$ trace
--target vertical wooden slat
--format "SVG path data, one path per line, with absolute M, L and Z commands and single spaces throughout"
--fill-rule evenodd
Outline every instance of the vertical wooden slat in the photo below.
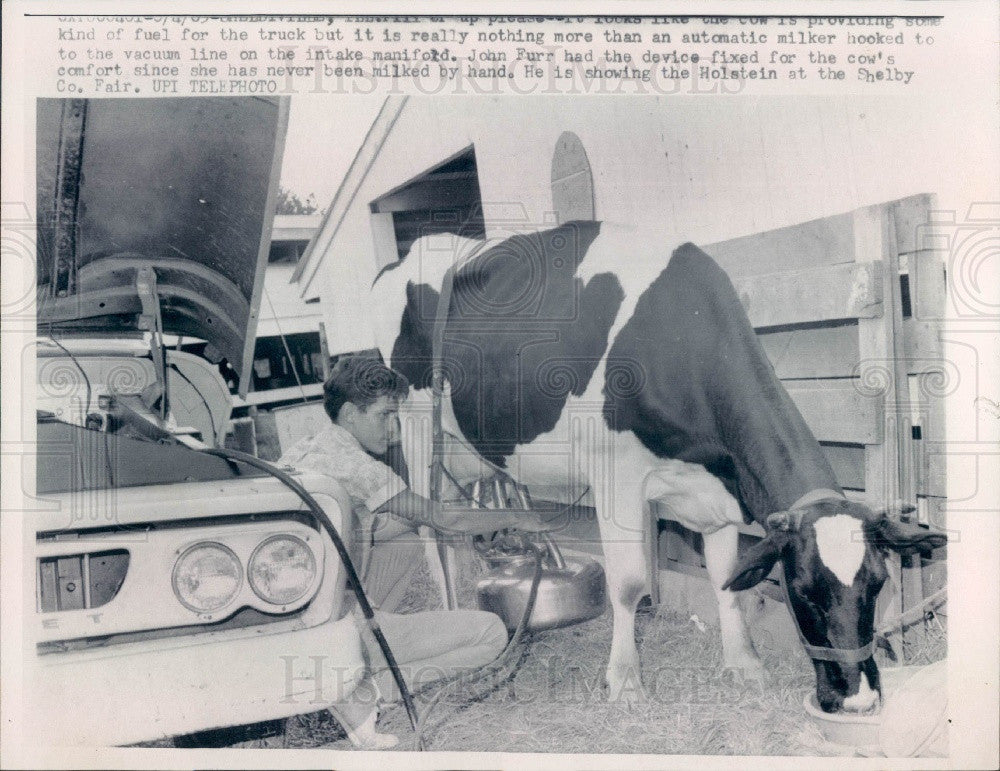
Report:
M 935 205 L 935 198 L 928 195 L 923 219 L 909 209 L 906 220 L 909 227 L 914 229 L 913 245 L 917 250 L 908 255 L 910 289 L 913 321 L 911 330 L 915 337 L 911 348 L 919 353 L 919 361 L 914 362 L 909 371 L 917 376 L 916 398 L 921 402 L 923 419 L 921 429 L 919 466 L 926 469 L 927 478 L 923 486 L 931 495 L 944 495 L 945 453 L 925 451 L 930 445 L 939 445 L 945 441 L 944 393 L 947 389 L 949 374 L 945 364 L 940 333 L 945 304 L 946 281 L 943 262 L 940 252 L 926 247 L 935 243 L 929 231 L 930 213 Z
M 945 440 L 944 394 L 947 390 L 949 373 L 945 366 L 940 329 L 945 307 L 946 278 L 941 253 L 931 248 L 936 242 L 930 230 L 930 214 L 936 207 L 936 197 L 926 196 L 923 213 L 911 206 L 905 216 L 906 226 L 913 230 L 912 245 L 915 251 L 908 255 L 910 287 L 914 334 L 918 336 L 914 347 L 926 361 L 919 362 L 921 372 L 916 377 L 916 397 L 921 403 L 921 439 L 914 443 L 914 462 L 926 477 L 922 487 L 935 495 L 943 495 L 945 491 L 945 453 L 927 451 L 942 445 Z M 945 586 L 947 575 L 946 563 L 942 558 L 921 563 L 920 578 L 922 596 L 928 596 Z M 923 500 L 922 515 L 934 526 L 946 529 L 945 515 L 946 501 L 938 496 Z
M 860 262 L 884 262 L 886 279 L 884 283 L 883 314 L 875 319 L 859 319 L 859 386 L 877 394 L 872 397 L 883 399 L 886 430 L 882 443 L 866 445 L 866 493 L 877 506 L 886 507 L 904 494 L 901 463 L 900 410 L 900 389 L 905 388 L 906 376 L 900 336 L 902 322 L 898 278 L 898 259 L 893 222 L 886 207 L 875 206 L 857 210 L 854 215 L 856 260 Z M 905 592 L 890 581 L 879 597 L 879 619 L 903 613 Z M 895 578 L 902 576 L 901 563 L 898 556 L 892 555 L 889 559 L 890 574 Z M 891 639 L 898 658 L 902 658 L 901 640 L 894 635 Z
M 899 254 L 907 254 L 920 249 L 926 241 L 924 229 L 928 220 L 928 214 L 935 209 L 936 204 L 935 195 L 924 193 L 897 200 L 886 204 L 890 210 L 895 223 L 896 239 L 897 250 Z
M 648 572 L 648 578 L 650 582 L 649 592 L 652 607 L 657 608 L 660 603 L 659 580 L 659 509 L 646 500 L 642 500 L 643 516 L 647 530 L 645 543 Z
M 879 317 L 858 320 L 859 344 L 858 387 L 883 403 L 886 423 L 895 422 L 898 404 L 897 384 L 905 383 L 905 375 L 901 381 L 895 374 L 899 364 L 895 345 L 896 327 L 894 321 L 898 311 L 898 283 L 890 279 L 899 273 L 894 249 L 889 249 L 889 242 L 892 237 L 886 212 L 882 207 L 873 206 L 858 210 L 855 214 L 855 255 L 859 262 L 885 262 L 888 280 L 883 283 L 883 312 Z M 866 445 L 866 489 L 870 497 L 879 505 L 888 505 L 900 494 L 899 461 L 899 443 L 894 430 L 885 432 L 882 443 Z
M 884 300 L 888 318 L 887 326 L 891 335 L 887 345 L 892 358 L 892 370 L 893 390 L 887 397 L 887 406 L 896 417 L 895 440 L 897 444 L 898 484 L 898 499 L 916 505 L 916 483 L 913 466 L 912 437 L 912 415 L 909 392 L 908 374 L 903 337 L 902 302 L 900 282 L 900 265 L 896 222 L 892 208 L 888 208 L 885 217 L 885 234 L 883 259 L 887 277 Z M 886 441 L 892 441 L 887 426 Z
M 923 596 L 927 597 L 935 593 L 944 587 L 947 581 L 947 563 L 943 556 L 943 552 L 948 547 L 941 547 L 942 554 L 932 553 L 931 557 L 922 561 L 922 574 Z M 946 526 L 945 516 L 947 505 L 947 499 L 938 497 L 926 497 L 919 502 L 928 522 L 933 526 L 945 530 Z M 947 615 L 947 602 L 936 610 L 938 614 Z

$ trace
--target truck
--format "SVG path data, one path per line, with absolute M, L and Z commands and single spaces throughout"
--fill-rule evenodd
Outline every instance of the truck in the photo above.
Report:
M 42 99 L 37 102 L 37 341 L 35 353 L 37 446 L 35 499 L 27 536 L 36 593 L 24 668 L 30 731 L 38 746 L 117 746 L 275 720 L 324 708 L 350 694 L 365 671 L 361 638 L 345 597 L 346 572 L 330 537 L 298 495 L 278 479 L 248 464 L 205 452 L 226 446 L 233 400 L 225 379 L 236 376 L 243 396 L 250 381 L 255 329 L 288 117 L 288 98 L 205 98 L 163 99 Z M 341 533 L 351 528 L 351 501 L 335 480 L 315 475 L 297 475 Z M 181 350 L 190 339 L 206 342 L 201 356 Z

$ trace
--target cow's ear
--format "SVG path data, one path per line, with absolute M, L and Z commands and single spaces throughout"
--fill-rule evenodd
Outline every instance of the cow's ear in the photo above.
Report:
M 888 515 L 880 519 L 869 531 L 869 540 L 879 547 L 891 549 L 903 556 L 909 556 L 918 552 L 925 553 L 945 545 L 948 537 L 943 533 L 918 523 L 910 523 L 899 521 Z
M 740 559 L 733 573 L 722 588 L 737 591 L 741 591 L 751 588 L 759 583 L 770 573 L 781 554 L 790 537 L 785 531 L 773 531 L 763 539 L 746 551 Z

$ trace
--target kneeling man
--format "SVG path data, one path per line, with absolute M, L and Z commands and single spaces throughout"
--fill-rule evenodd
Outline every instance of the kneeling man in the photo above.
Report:
M 383 632 L 410 687 L 419 687 L 436 679 L 483 666 L 498 657 L 509 639 L 500 617 L 480 610 L 428 611 L 409 614 L 394 614 L 422 560 L 423 546 L 416 529 L 421 524 L 446 531 L 463 529 L 461 519 L 411 491 L 399 475 L 372 455 L 384 456 L 390 445 L 398 440 L 398 408 L 409 387 L 406 377 L 368 356 L 343 356 L 337 362 L 324 386 L 324 408 L 332 422 L 318 433 L 293 445 L 278 463 L 336 478 L 351 497 L 358 526 L 355 531 L 362 555 L 359 576 Z M 331 709 L 355 746 L 381 750 L 397 744 L 396 736 L 376 733 L 376 682 L 387 698 L 398 697 L 381 653 L 361 623 L 373 677 L 365 680 L 348 700 Z M 536 529 L 541 525 L 494 510 L 487 511 L 491 529 L 513 527 Z

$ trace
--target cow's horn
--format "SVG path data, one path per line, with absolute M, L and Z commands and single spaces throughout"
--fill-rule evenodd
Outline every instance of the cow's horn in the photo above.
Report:
M 778 530 L 786 532 L 796 532 L 801 521 L 801 512 L 789 511 L 778 511 L 767 516 L 766 523 L 768 529 Z

